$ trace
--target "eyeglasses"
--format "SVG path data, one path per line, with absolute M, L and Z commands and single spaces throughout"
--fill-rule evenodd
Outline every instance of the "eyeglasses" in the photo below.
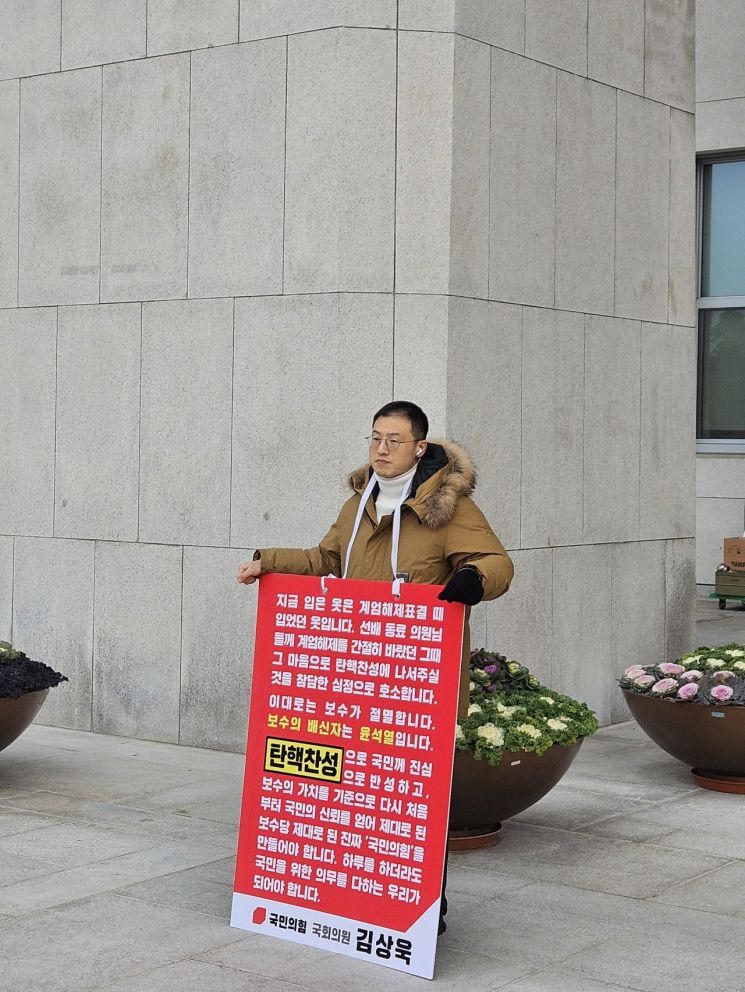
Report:
M 395 452 L 401 444 L 416 443 L 421 439 L 402 440 L 395 438 L 388 438 L 374 434 L 364 439 L 368 442 L 370 448 L 377 448 L 384 442 L 390 452 Z

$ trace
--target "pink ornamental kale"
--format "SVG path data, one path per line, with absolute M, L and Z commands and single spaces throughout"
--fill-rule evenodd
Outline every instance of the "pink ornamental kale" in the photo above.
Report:
M 663 662 L 658 667 L 661 672 L 666 675 L 679 675 L 685 671 L 684 667 L 678 664 L 670 662 Z
M 666 678 L 658 681 L 652 686 L 651 692 L 661 695 L 667 694 L 678 689 L 678 681 L 673 678 Z
M 720 684 L 713 687 L 710 692 L 711 698 L 721 703 L 725 703 L 730 700 L 733 694 L 732 688 L 726 685 Z
M 677 693 L 677 697 L 682 700 L 690 700 L 697 695 L 699 687 L 696 682 L 688 682 L 680 687 Z

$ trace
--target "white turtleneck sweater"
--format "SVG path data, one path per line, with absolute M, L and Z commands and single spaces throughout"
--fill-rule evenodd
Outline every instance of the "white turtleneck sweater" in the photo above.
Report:
M 379 491 L 375 503 L 377 517 L 379 522 L 386 515 L 392 513 L 400 501 L 404 488 L 407 487 L 416 472 L 418 466 L 416 462 L 409 471 L 392 479 L 382 478 L 375 473 L 376 480 L 379 487 Z

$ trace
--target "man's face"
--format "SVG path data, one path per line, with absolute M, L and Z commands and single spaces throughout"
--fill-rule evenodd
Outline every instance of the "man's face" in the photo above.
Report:
M 426 449 L 426 441 L 415 439 L 410 422 L 406 418 L 398 416 L 379 417 L 374 423 L 372 430 L 372 441 L 370 447 L 370 461 L 376 473 L 383 478 L 394 478 L 409 471 L 418 460 L 417 451 Z

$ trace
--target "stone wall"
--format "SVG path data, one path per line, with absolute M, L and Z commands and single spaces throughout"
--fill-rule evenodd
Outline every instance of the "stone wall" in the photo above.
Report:
M 80 729 L 237 749 L 243 742 L 255 593 L 234 583 L 235 567 L 259 545 L 313 543 L 323 534 L 344 495 L 344 473 L 364 461 L 370 414 L 393 396 L 423 403 L 436 435 L 448 434 L 471 450 L 479 468 L 478 500 L 515 558 L 516 579 L 506 598 L 474 611 L 474 640 L 519 657 L 557 687 L 589 700 L 603 722 L 622 718 L 611 676 L 628 663 L 672 655 L 689 644 L 694 550 L 693 3 L 676 0 L 294 0 L 121 0 L 8 0 L 0 32 L 0 348 L 5 372 L 0 427 L 0 634 L 71 675 L 46 703 L 44 720 Z

